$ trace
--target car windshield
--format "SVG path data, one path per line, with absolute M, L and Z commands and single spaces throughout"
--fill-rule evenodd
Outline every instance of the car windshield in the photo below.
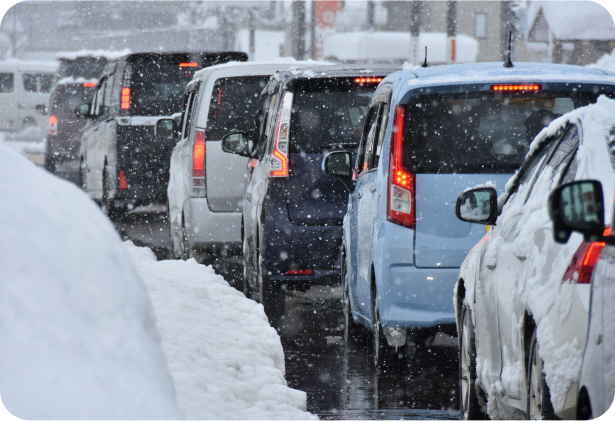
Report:
M 226 134 L 235 131 L 245 131 L 254 129 L 255 122 L 254 117 L 256 113 L 261 93 L 271 76 L 260 76 L 221 78 L 216 80 L 212 93 L 206 129 L 206 140 L 219 140 Z
M 58 71 L 58 78 L 72 77 L 77 78 L 82 77 L 88 79 L 95 79 L 100 78 L 106 65 L 109 60 L 103 57 L 78 57 L 74 60 L 62 59 Z
M 405 164 L 408 169 L 418 173 L 512 173 L 521 165 L 531 142 L 536 135 L 554 119 L 572 110 L 596 101 L 596 94 L 545 91 L 538 94 L 509 96 L 484 92 L 426 95 L 416 97 L 407 105 L 405 140 Z
M 376 88 L 376 84 L 364 86 L 355 84 L 353 78 L 341 78 L 337 79 L 318 79 L 301 81 L 294 94 L 291 123 L 290 144 L 290 153 L 321 153 L 326 149 L 331 149 L 337 145 L 345 147 L 357 147 L 361 139 L 365 115 L 369 106 L 372 94 Z
M 52 94 L 51 105 L 50 112 L 53 114 L 59 112 L 68 114 L 72 114 L 75 108 L 82 104 L 91 103 L 96 87 L 86 87 L 81 83 L 77 83 L 75 84 L 65 84 L 57 85 Z

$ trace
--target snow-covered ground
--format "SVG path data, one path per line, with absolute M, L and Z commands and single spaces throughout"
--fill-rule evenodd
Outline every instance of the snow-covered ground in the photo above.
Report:
M 306 412 L 306 393 L 288 388 L 284 376 L 284 356 L 279 337 L 269 325 L 261 305 L 249 300 L 231 287 L 209 267 L 196 264 L 194 260 L 157 262 L 150 250 L 122 242 L 113 226 L 91 199 L 74 185 L 38 168 L 4 143 L 0 142 L 0 302 L 0 396 L 4 405 L 15 416 L 27 419 L 172 419 L 185 418 L 216 419 L 306 419 L 315 417 Z
M 176 389 L 181 410 L 187 419 L 318 419 L 306 411 L 306 393 L 289 388 L 284 377 L 284 355 L 279 336 L 269 324 L 262 305 L 250 300 L 233 288 L 209 266 L 200 265 L 193 259 L 186 261 L 167 260 L 158 262 L 150 249 L 134 246 L 131 242 L 124 243 L 149 291 L 156 316 L 163 348 Z
M 5 142 L 7 146 L 18 152 L 26 157 L 37 165 L 44 166 L 46 147 L 46 138 L 44 130 L 38 127 L 32 127 L 22 131 L 13 133 L 9 132 L 0 132 L 0 142 Z

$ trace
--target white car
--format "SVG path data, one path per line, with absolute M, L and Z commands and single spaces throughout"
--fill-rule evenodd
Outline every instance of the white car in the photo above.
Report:
M 323 63 L 297 61 L 290 59 L 271 62 L 234 62 L 213 66 L 197 72 L 185 91 L 182 116 L 177 129 L 180 138 L 171 155 L 170 176 L 168 191 L 171 246 L 171 254 L 177 258 L 195 257 L 200 263 L 210 263 L 221 256 L 228 259 L 235 257 L 239 263 L 242 250 L 241 221 L 242 204 L 249 162 L 248 158 L 222 152 L 220 141 L 223 136 L 234 131 L 254 129 L 259 107 L 260 94 L 273 74 L 291 68 Z
M 457 200 L 456 215 L 464 221 L 492 225 L 483 239 L 470 251 L 461 268 L 454 298 L 460 348 L 461 409 L 464 418 L 483 417 L 485 410 L 492 419 L 532 418 L 556 416 L 565 419 L 575 418 L 579 376 L 587 332 L 591 274 L 595 259 L 591 252 L 592 243 L 585 243 L 581 234 L 573 233 L 565 244 L 556 243 L 547 205 L 549 193 L 561 184 L 580 179 L 599 180 L 605 192 L 612 192 L 615 184 L 614 168 L 615 160 L 615 101 L 600 95 L 596 103 L 579 108 L 556 119 L 535 137 L 522 168 L 508 182 L 504 193 L 498 199 L 492 186 L 475 187 L 462 193 Z M 605 207 L 606 221 L 611 217 L 612 204 L 609 200 Z
M 16 132 L 31 127 L 46 128 L 46 116 L 50 93 L 56 81 L 56 70 L 58 66 L 57 62 L 30 62 L 13 59 L 0 63 L 0 131 L 7 131 Z

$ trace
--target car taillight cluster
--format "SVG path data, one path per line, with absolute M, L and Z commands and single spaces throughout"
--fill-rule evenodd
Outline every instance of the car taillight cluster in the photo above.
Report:
M 129 113 L 131 102 L 131 92 L 130 83 L 132 72 L 132 68 L 131 64 L 127 64 L 124 73 L 122 83 L 121 93 L 120 100 L 120 106 L 119 115 L 129 115 Z
M 192 196 L 198 196 L 203 197 L 205 194 L 205 164 L 206 148 L 204 131 L 196 129 L 193 148 L 193 159 L 192 182 Z
M 98 86 L 96 82 L 84 82 L 83 85 L 84 88 L 90 88 Z
M 362 77 L 358 78 L 355 78 L 354 82 L 357 84 L 372 84 L 379 83 L 384 79 L 381 77 Z
M 119 189 L 124 190 L 129 188 L 128 184 L 123 170 L 119 170 L 118 175 L 118 183 Z
M 48 134 L 51 135 L 56 135 L 58 130 L 58 118 L 55 116 L 51 116 L 49 117 L 48 126 Z
M 270 177 L 288 177 L 289 172 L 288 161 L 289 138 L 291 113 L 292 108 L 293 94 L 288 91 L 284 96 L 277 127 L 276 132 L 270 167 Z
M 562 282 L 569 281 L 581 284 L 586 284 L 590 283 L 593 270 L 602 249 L 606 244 L 603 242 L 589 242 L 583 241 L 574 255 L 570 264 L 563 278 Z M 611 228 L 609 227 L 605 229 L 603 236 L 610 236 Z
M 391 141 L 389 165 L 389 175 L 387 209 L 387 217 L 389 221 L 409 228 L 415 228 L 415 211 L 414 207 L 415 193 L 415 175 L 404 168 L 404 146 L 405 118 L 406 110 L 405 105 L 398 105 L 395 109 Z

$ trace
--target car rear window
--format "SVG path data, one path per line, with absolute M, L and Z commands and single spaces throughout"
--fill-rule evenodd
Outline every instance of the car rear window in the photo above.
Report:
M 554 119 L 572 110 L 596 101 L 597 95 L 584 93 L 542 91 L 526 96 L 509 96 L 493 93 L 478 92 L 472 93 L 440 94 L 418 96 L 408 104 L 406 115 L 405 150 L 405 165 L 409 170 L 419 173 L 512 173 L 522 164 L 530 143 L 538 133 Z
M 76 79 L 82 77 L 86 79 L 97 79 L 101 77 L 105 67 L 109 60 L 104 57 L 78 57 L 73 60 L 61 59 L 58 71 L 59 78 L 72 77 Z
M 91 103 L 93 97 L 96 90 L 96 87 L 86 87 L 81 83 L 77 84 L 65 84 L 57 85 L 52 94 L 50 114 L 51 112 L 53 114 L 59 112 L 68 114 L 72 114 L 74 109 L 81 104 Z
M 206 140 L 219 140 L 225 135 L 234 131 L 245 131 L 254 129 L 257 110 L 261 93 L 271 76 L 260 76 L 221 78 L 216 80 L 212 93 L 209 109 L 206 131 Z
M 28 92 L 36 92 L 47 93 L 51 92 L 53 86 L 55 75 L 51 74 L 41 74 L 23 73 L 22 78 L 24 89 Z
M 12 73 L 0 73 L 0 93 L 8 93 L 13 91 L 14 87 L 14 74 Z
M 360 144 L 364 121 L 372 95 L 376 88 L 377 84 L 361 85 L 354 83 L 354 78 L 332 78 L 328 79 L 309 79 L 298 81 L 294 93 L 290 134 L 290 153 L 323 153 L 327 150 L 338 147 L 349 148 L 356 148 Z

